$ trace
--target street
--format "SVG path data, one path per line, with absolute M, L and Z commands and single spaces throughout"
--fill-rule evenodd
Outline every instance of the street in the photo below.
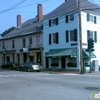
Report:
M 99 93 L 100 91 L 100 74 L 82 74 L 84 75 L 78 74 L 51 74 L 48 72 L 24 72 L 18 71 L 4 70 L 0 70 L 0 100 L 92 100 L 91 98 L 91 94 L 94 92 Z

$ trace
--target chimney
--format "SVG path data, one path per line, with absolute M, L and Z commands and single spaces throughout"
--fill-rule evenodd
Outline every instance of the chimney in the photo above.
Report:
M 70 0 L 65 0 L 65 2 L 68 2 Z
M 38 15 L 37 13 L 38 22 L 40 19 L 41 21 L 43 17 L 42 14 L 42 5 L 40 4 L 39 3 L 37 7 Z
M 17 27 L 20 28 L 21 24 L 21 15 L 17 15 Z

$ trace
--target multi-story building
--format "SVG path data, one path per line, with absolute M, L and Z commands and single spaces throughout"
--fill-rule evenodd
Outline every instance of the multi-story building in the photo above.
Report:
M 58 7 L 46 16 L 44 17 L 43 24 L 44 36 L 43 34 L 44 44 L 44 55 L 46 59 L 45 60 L 45 67 L 47 68 L 51 68 L 55 67 L 59 69 L 75 70 L 79 70 L 81 69 L 80 64 L 80 40 L 79 25 L 79 21 L 78 4 L 78 0 L 65 0 L 65 2 Z M 87 47 L 87 42 L 89 38 L 92 38 L 94 41 L 94 47 L 95 51 L 91 53 L 91 56 L 92 60 L 98 60 L 100 63 L 99 49 L 100 51 L 100 29 L 99 31 L 100 23 L 100 8 L 98 5 L 94 4 L 87 0 L 80 0 L 81 10 L 81 19 L 82 37 L 82 46 L 83 62 L 89 64 L 90 58 L 89 52 L 86 51 Z
M 43 58 L 44 58 L 42 54 L 43 52 L 43 32 L 42 17 L 43 19 L 42 12 L 42 6 L 40 3 L 37 8 L 38 9 L 38 13 L 36 17 L 37 18 L 34 18 L 30 19 L 23 23 L 21 23 L 21 15 L 17 15 L 17 28 L 5 35 L 0 39 L 0 57 L 1 55 L 0 60 L 0 65 L 6 62 L 7 62 L 11 61 L 16 62 L 20 64 L 24 62 L 29 61 L 40 63 L 43 65 Z

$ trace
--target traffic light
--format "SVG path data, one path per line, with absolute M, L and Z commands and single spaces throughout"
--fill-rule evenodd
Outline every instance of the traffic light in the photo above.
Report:
M 94 48 L 93 50 L 94 46 L 94 40 L 92 39 L 88 39 L 88 50 L 90 51 L 94 51 Z

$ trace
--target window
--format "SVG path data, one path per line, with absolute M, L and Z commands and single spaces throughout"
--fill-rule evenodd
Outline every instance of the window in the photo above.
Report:
M 15 45 L 15 41 L 13 40 L 12 40 L 12 48 L 16 47 L 15 46 L 14 43 Z
M 52 58 L 52 63 L 58 63 L 58 58 Z
M 25 47 L 25 38 L 23 38 L 23 47 Z
M 51 66 L 59 66 L 59 63 L 57 62 L 59 62 L 58 59 L 59 58 L 52 58 L 52 61 Z
M 58 38 L 58 33 L 52 33 L 54 34 L 49 34 L 49 44 L 58 44 L 58 40 L 59 36 Z
M 37 54 L 37 63 L 41 63 L 41 53 L 39 52 L 35 53 Z
M 69 21 L 74 21 L 74 14 L 69 14 L 71 15 L 67 15 L 66 18 L 66 23 L 71 22 Z
M 87 30 L 87 42 L 88 40 L 88 39 L 92 38 L 96 44 L 97 42 L 97 31 L 93 31 Z
M 73 29 L 75 30 L 73 30 L 68 31 L 67 29 L 66 34 L 66 42 L 72 42 L 77 41 L 77 29 Z
M 52 34 L 52 40 L 53 38 L 52 42 L 55 43 L 56 43 L 56 34 Z
M 87 20 L 88 22 L 92 22 L 96 24 L 96 16 L 90 15 L 92 14 L 87 13 Z
M 40 36 L 37 36 L 37 46 L 41 45 L 40 44 Z
M 2 46 L 4 47 L 1 48 L 5 49 L 5 44 L 4 41 Z
M 53 19 L 49 20 L 49 28 L 51 26 L 58 25 L 58 18 Z
M 74 31 L 75 30 L 71 30 L 70 33 L 70 41 L 74 41 L 75 40 Z
M 29 37 L 29 44 L 32 44 L 32 37 Z
M 74 21 L 74 14 L 72 14 L 70 15 L 69 16 L 70 21 Z

